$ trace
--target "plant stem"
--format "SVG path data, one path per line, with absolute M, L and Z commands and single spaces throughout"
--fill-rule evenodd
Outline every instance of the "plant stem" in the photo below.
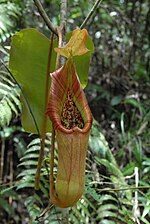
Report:
M 54 170 L 54 157 L 55 143 L 55 131 L 53 126 L 52 128 L 52 133 L 51 140 L 51 144 L 50 159 L 50 199 L 52 198 L 54 193 L 55 193 L 54 178 L 53 174 Z
M 67 0 L 61 0 L 60 15 L 61 26 L 60 24 L 61 28 L 62 26 L 62 35 L 64 36 L 66 31 L 66 27 L 67 17 L 66 18 L 67 12 Z
M 140 216 L 139 211 L 139 207 L 138 196 L 138 192 L 136 189 L 134 193 L 135 195 L 134 200 L 133 211 L 134 221 L 138 224 L 140 224 L 139 217 Z M 139 176 L 138 167 L 135 167 L 134 171 L 135 177 L 135 185 L 138 189 L 139 181 Z
M 50 191 L 49 195 L 50 193 L 50 198 L 51 202 L 49 203 L 52 203 L 53 198 L 57 197 L 56 196 L 55 191 L 54 176 L 53 174 L 54 170 L 54 160 L 55 154 L 54 156 L 55 144 L 55 130 L 52 124 L 52 129 L 51 144 L 50 159 Z M 59 27 L 57 27 L 58 39 L 58 47 L 61 47 L 62 45 L 62 35 L 61 28 Z M 57 54 L 56 63 L 55 69 L 57 70 L 61 65 L 60 60 L 60 56 L 61 55 Z
M 63 39 L 62 32 L 62 28 L 61 27 L 57 27 L 58 39 L 58 47 L 61 47 L 62 45 Z M 56 64 L 55 66 L 56 70 L 61 67 L 62 63 L 62 57 L 58 54 L 57 53 Z
M 130 186 L 132 187 L 120 188 L 115 188 L 113 189 L 109 188 L 105 188 L 98 190 L 101 191 L 106 191 L 108 192 L 111 191 L 109 192 L 114 191 L 119 191 L 134 190 L 139 190 L 146 189 L 150 189 L 150 186 L 142 186 L 134 187 Z M 11 185 L 10 184 L 10 182 L 4 184 L 0 184 L 0 187 L 3 187 Z M 19 183 L 19 181 L 13 181 L 12 184 L 13 184 L 12 188 L 16 186 L 15 185 Z M 99 182 L 97 181 L 94 181 L 90 183 L 94 184 L 99 184 Z
M 41 146 L 39 154 L 37 169 L 35 177 L 35 189 L 37 190 L 39 189 L 40 175 L 41 168 L 43 160 L 44 155 L 45 141 L 46 135 L 47 121 L 47 117 L 44 113 L 43 118 L 43 120 L 41 134 Z M 51 40 L 50 44 L 48 57 L 47 70 L 46 74 L 45 89 L 45 112 L 46 110 L 48 99 L 49 83 L 49 79 L 50 67 L 52 53 L 53 43 L 54 34 L 52 32 Z
M 62 210 L 61 208 L 62 214 L 62 218 L 61 223 L 66 224 L 70 223 L 69 222 L 68 217 L 69 219 L 69 208 L 63 208 Z
M 150 186 L 140 186 L 138 187 L 133 187 L 119 188 L 109 189 L 111 188 L 104 188 L 99 190 L 99 192 L 104 191 L 109 191 L 107 192 L 116 191 L 121 191 L 134 190 L 146 189 L 150 189 Z
M 81 25 L 80 28 L 81 30 L 84 26 L 85 28 L 85 26 L 94 13 L 98 6 L 102 1 L 103 0 L 96 0 L 96 1 L 91 10 Z
M 57 35 L 57 32 L 55 28 L 50 20 L 43 7 L 40 1 L 41 0 L 33 0 L 41 16 L 50 30 L 56 35 Z
M 1 155 L 0 160 L 0 185 L 2 183 L 3 175 L 4 160 L 4 156 L 5 146 L 5 141 L 4 132 L 2 132 L 1 137 L 1 153 L 0 157 Z

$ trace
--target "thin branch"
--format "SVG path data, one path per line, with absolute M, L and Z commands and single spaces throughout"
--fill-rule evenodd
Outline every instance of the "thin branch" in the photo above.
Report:
M 40 219 L 44 217 L 44 215 L 48 212 L 50 212 L 54 205 L 53 204 L 49 204 L 43 211 L 36 219 L 35 221 L 40 221 Z
M 53 195 L 55 191 L 54 180 L 53 171 L 54 173 L 54 157 L 55 143 L 55 131 L 53 126 L 52 127 L 51 145 L 50 158 L 50 199 L 53 198 Z
M 150 188 L 150 186 L 140 186 L 136 187 L 130 186 L 132 187 L 118 188 L 113 188 L 115 189 L 111 188 L 113 189 L 109 188 L 105 188 L 97 190 L 100 192 L 103 191 L 109 191 L 107 192 L 111 191 L 109 192 L 114 191 L 119 191 L 134 190 L 140 190 L 144 189 L 142 190 L 147 189 L 149 190 Z M 0 184 L 0 187 L 5 187 L 10 185 L 10 182 L 6 183 Z M 13 184 L 12 188 L 14 188 L 16 184 L 17 184 L 21 181 L 13 181 L 12 184 Z M 100 182 L 95 182 L 92 184 L 97 183 L 97 184 Z
M 4 163 L 4 159 L 5 145 L 5 139 L 4 134 L 2 131 L 1 138 L 1 150 L 0 165 L 0 184 L 1 184 L 3 177 L 3 173 Z
M 50 30 L 56 35 L 57 35 L 57 32 L 55 28 L 50 20 L 43 7 L 40 1 L 41 0 L 33 0 L 41 16 Z
M 66 29 L 67 15 L 66 17 L 67 13 L 67 0 L 61 0 L 60 14 L 60 18 L 61 24 L 60 25 L 62 29 L 62 33 L 64 36 Z
M 95 11 L 99 5 L 102 1 L 103 0 L 96 0 L 96 1 L 91 10 L 81 25 L 80 28 L 81 30 L 84 26 L 85 28 L 85 26 L 89 20 L 93 15 Z
M 63 43 L 63 42 L 62 28 L 61 27 L 57 27 L 58 39 L 58 46 L 61 47 L 62 47 Z M 63 63 L 63 58 L 59 55 L 61 54 L 57 54 L 56 60 L 56 64 L 55 68 L 56 70 L 61 67 L 61 66 Z
M 55 154 L 54 156 L 55 146 L 55 130 L 52 124 L 52 129 L 51 144 L 50 159 L 50 200 L 52 200 L 55 196 L 56 198 L 55 191 L 54 176 L 54 160 Z M 61 47 L 62 45 L 62 29 L 59 27 L 57 27 L 58 39 L 58 47 Z M 56 62 L 56 66 L 55 68 L 56 70 L 61 67 L 60 60 L 60 56 L 61 55 L 57 54 Z
M 118 188 L 113 188 L 115 189 L 111 188 L 113 189 L 108 188 L 104 188 L 99 190 L 99 192 L 106 191 L 110 192 L 113 191 L 121 191 L 134 190 L 146 189 L 150 189 L 150 186 L 140 186 L 138 187 L 132 187 Z
M 11 146 L 8 156 L 9 156 L 9 173 L 10 183 L 10 187 L 12 187 L 13 183 L 13 150 Z M 12 202 L 12 195 L 10 195 L 9 198 L 9 203 L 11 206 Z
M 58 37 L 59 35 L 59 45 L 60 47 L 64 46 L 65 42 L 66 27 L 67 19 L 67 0 L 61 0 L 60 5 L 61 3 L 60 8 L 60 25 L 57 29 Z M 59 55 L 58 53 L 57 55 L 57 61 L 56 66 L 59 62 L 59 67 L 65 63 L 65 59 L 64 57 Z
M 138 196 L 138 192 L 136 189 L 134 195 L 135 193 L 134 201 L 133 210 L 134 222 L 135 220 L 137 224 L 140 224 L 139 217 L 140 216 L 139 211 L 139 207 Z M 135 177 L 135 185 L 138 189 L 139 181 L 139 176 L 138 167 L 135 167 L 134 171 Z
M 69 208 L 60 208 L 60 210 L 62 213 L 62 218 L 61 223 L 64 224 L 69 224 Z
M 52 129 L 51 144 L 50 159 L 50 200 L 52 201 L 56 196 L 55 191 L 54 176 L 54 161 L 55 153 L 54 155 L 55 147 L 55 130 L 52 124 Z M 57 29 L 58 37 L 58 47 L 61 47 L 62 45 L 62 30 L 59 26 Z M 57 54 L 56 63 L 56 67 L 55 67 L 56 69 L 60 68 L 61 64 L 60 63 L 60 58 L 61 58 L 59 54 Z

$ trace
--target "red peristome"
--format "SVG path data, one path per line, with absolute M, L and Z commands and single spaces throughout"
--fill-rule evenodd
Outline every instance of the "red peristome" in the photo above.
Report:
M 71 133 L 76 130 L 82 133 L 84 133 L 88 131 L 91 127 L 92 121 L 92 115 L 83 91 L 80 84 L 74 65 L 72 61 L 68 60 L 65 65 L 51 74 L 51 87 L 48 105 L 46 114 L 49 116 L 54 126 L 55 130 L 61 130 L 67 133 Z M 67 96 L 69 90 L 72 96 L 73 100 L 73 101 L 80 113 L 82 117 L 84 122 L 84 126 L 82 129 L 78 127 L 74 127 L 70 129 L 65 128 L 62 124 L 61 119 L 61 115 Z

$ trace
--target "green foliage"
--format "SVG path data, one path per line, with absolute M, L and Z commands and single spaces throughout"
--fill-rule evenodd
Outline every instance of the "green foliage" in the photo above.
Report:
M 34 183 L 36 170 L 40 147 L 40 140 L 38 139 L 34 139 L 28 146 L 27 150 L 26 150 L 24 155 L 21 159 L 19 166 L 24 167 L 22 170 L 22 172 L 17 176 L 21 178 L 21 179 L 17 185 L 17 189 L 27 188 L 30 187 L 34 188 Z M 48 197 L 48 193 L 49 185 L 47 176 L 48 175 L 46 171 L 50 172 L 48 171 L 49 167 L 46 163 L 46 159 L 45 162 L 46 168 L 44 168 L 42 169 L 41 178 L 41 183 L 40 187 L 43 194 Z M 48 154 L 50 146 L 50 139 L 46 139 L 45 144 L 45 153 L 47 153 Z M 46 177 L 43 176 L 45 176 L 46 174 Z
M 16 79 L 21 85 L 24 93 L 28 101 L 31 108 L 33 114 L 38 125 L 39 130 L 41 130 L 42 123 L 43 119 L 43 115 L 45 112 L 45 91 L 46 75 L 48 59 L 48 53 L 50 45 L 50 41 L 42 34 L 35 29 L 26 29 L 19 32 L 13 36 L 11 44 L 10 59 L 9 67 L 10 67 L 12 73 Z M 29 109 L 24 101 L 22 117 L 22 124 L 25 130 L 33 133 L 37 133 L 37 131 L 34 123 L 30 113 L 29 114 Z M 53 51 L 50 71 L 54 71 L 56 55 Z M 50 128 L 50 122 L 48 122 L 49 130 Z
M 117 220 L 113 223 L 134 223 L 134 217 L 132 212 L 129 212 L 132 210 L 134 195 L 135 190 L 131 191 L 132 190 L 114 191 L 110 189 L 114 188 L 127 189 L 134 186 L 134 174 L 133 176 L 135 166 L 139 167 L 140 180 L 139 185 L 141 186 L 145 186 L 149 187 L 148 181 L 149 177 L 149 169 L 148 167 L 149 161 L 147 157 L 142 155 L 141 146 L 142 148 L 141 141 L 134 139 L 133 146 L 132 146 L 130 142 L 130 147 L 133 147 L 133 152 L 132 151 L 133 157 L 130 163 L 126 164 L 123 169 L 120 170 L 120 168 L 117 163 L 116 160 L 109 149 L 107 143 L 104 144 L 105 140 L 104 137 L 99 137 L 101 136 L 100 129 L 97 122 L 96 124 L 94 120 L 94 125 L 93 125 L 90 139 L 90 147 L 92 147 L 92 137 L 94 142 L 93 149 L 96 155 L 95 162 L 99 168 L 97 168 L 100 172 L 100 178 L 99 182 L 92 183 L 96 185 L 92 189 L 88 191 L 88 193 L 94 195 L 95 200 L 103 201 L 103 196 L 104 198 L 108 196 L 108 202 L 103 202 L 98 208 L 98 216 L 101 223 L 108 223 L 114 220 Z M 141 189 L 138 193 L 139 206 L 140 214 L 138 218 L 140 220 L 144 222 L 142 223 L 147 223 L 149 219 L 148 213 L 150 212 L 149 203 L 149 190 L 147 187 L 147 190 Z M 110 195 L 116 201 L 116 205 L 113 201 L 111 208 L 110 201 Z M 99 145 L 99 149 L 98 153 L 94 150 L 95 146 Z M 139 127 L 145 127 L 141 123 L 146 121 L 142 120 L 138 126 Z M 126 133 L 119 137 L 126 139 L 127 135 Z M 99 197 L 95 196 L 95 191 L 99 191 Z M 125 177 L 131 174 L 131 177 L 126 180 Z M 102 139 L 103 144 L 102 145 L 98 142 Z M 117 210 L 117 215 L 115 218 L 114 215 L 116 214 L 115 209 Z M 103 169 L 104 174 L 99 170 Z M 143 218 L 144 214 L 147 214 L 147 216 Z M 88 183 L 88 188 L 92 188 L 91 187 Z M 130 136 L 131 137 L 130 141 L 134 137 Z M 122 144 L 128 144 L 126 141 L 125 143 Z M 139 128 L 143 131 L 144 129 Z M 143 208 L 145 212 L 147 213 L 143 212 Z M 119 153 L 116 155 L 119 156 Z M 99 184 L 98 186 L 95 184 Z M 147 113 L 146 116 L 147 119 Z M 105 172 L 104 170 L 105 166 Z M 145 175 L 144 171 L 145 169 Z
M 77 73 L 79 77 L 82 87 L 83 88 L 85 88 L 87 86 L 88 82 L 89 65 L 90 64 L 91 56 L 94 51 L 94 45 L 92 40 L 90 36 L 88 35 L 86 43 L 86 48 L 90 51 L 88 52 L 84 55 L 80 56 L 76 56 L 75 55 L 74 60 L 76 67 Z M 72 32 L 67 34 L 66 35 L 66 41 L 70 41 L 69 40 L 71 36 Z
M 0 187 L 0 207 L 6 212 L 10 215 L 14 215 L 14 209 L 8 202 L 8 197 L 10 197 L 14 200 L 17 200 L 18 199 L 18 195 L 17 194 L 14 190 L 13 187 L 9 187 L 5 188 L 6 187 Z
M 18 87 L 14 82 L 10 76 L 7 71 L 2 70 L 2 66 L 1 68 L 0 73 L 0 127 L 8 126 L 9 125 L 12 118 L 17 117 L 21 112 L 21 105 L 19 97 L 20 97 L 20 91 Z
M 19 20 L 19 16 L 21 15 L 21 8 L 19 4 L 15 4 L 15 2 L 10 2 L 5 0 L 5 1 L 0 2 L 0 35 L 0 42 L 5 42 L 14 32 L 16 27 Z

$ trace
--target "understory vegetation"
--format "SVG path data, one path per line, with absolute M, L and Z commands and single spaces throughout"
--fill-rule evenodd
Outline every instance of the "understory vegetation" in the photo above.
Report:
M 85 91 L 94 119 L 90 136 L 86 164 L 86 178 L 85 191 L 83 196 L 74 207 L 69 208 L 69 223 L 132 224 L 150 224 L 150 218 L 150 131 L 149 127 L 150 117 L 150 102 L 149 98 L 150 90 L 150 56 L 149 51 L 150 19 L 149 1 L 129 1 L 125 0 L 115 1 L 102 1 L 91 20 L 87 24 L 86 28 L 93 40 L 95 49 L 91 62 L 89 74 L 89 81 Z M 62 210 L 54 206 L 49 205 L 49 176 L 50 170 L 49 166 L 51 142 L 51 133 L 47 133 L 44 159 L 41 174 L 40 190 L 35 192 L 34 187 L 35 176 L 40 147 L 40 141 L 39 136 L 31 133 L 26 133 L 21 126 L 21 117 L 22 109 L 20 96 L 21 91 L 8 68 L 10 41 L 11 36 L 20 29 L 32 27 L 36 28 L 49 37 L 49 31 L 31 0 L 16 0 L 12 1 L 2 0 L 0 4 L 0 59 L 0 113 L 0 223 L 36 223 L 62 223 L 63 217 Z M 75 0 L 68 3 L 67 33 L 81 24 L 93 5 L 93 1 Z M 59 24 L 59 1 L 42 0 L 42 4 L 54 24 Z M 57 172 L 57 158 L 54 171 Z

